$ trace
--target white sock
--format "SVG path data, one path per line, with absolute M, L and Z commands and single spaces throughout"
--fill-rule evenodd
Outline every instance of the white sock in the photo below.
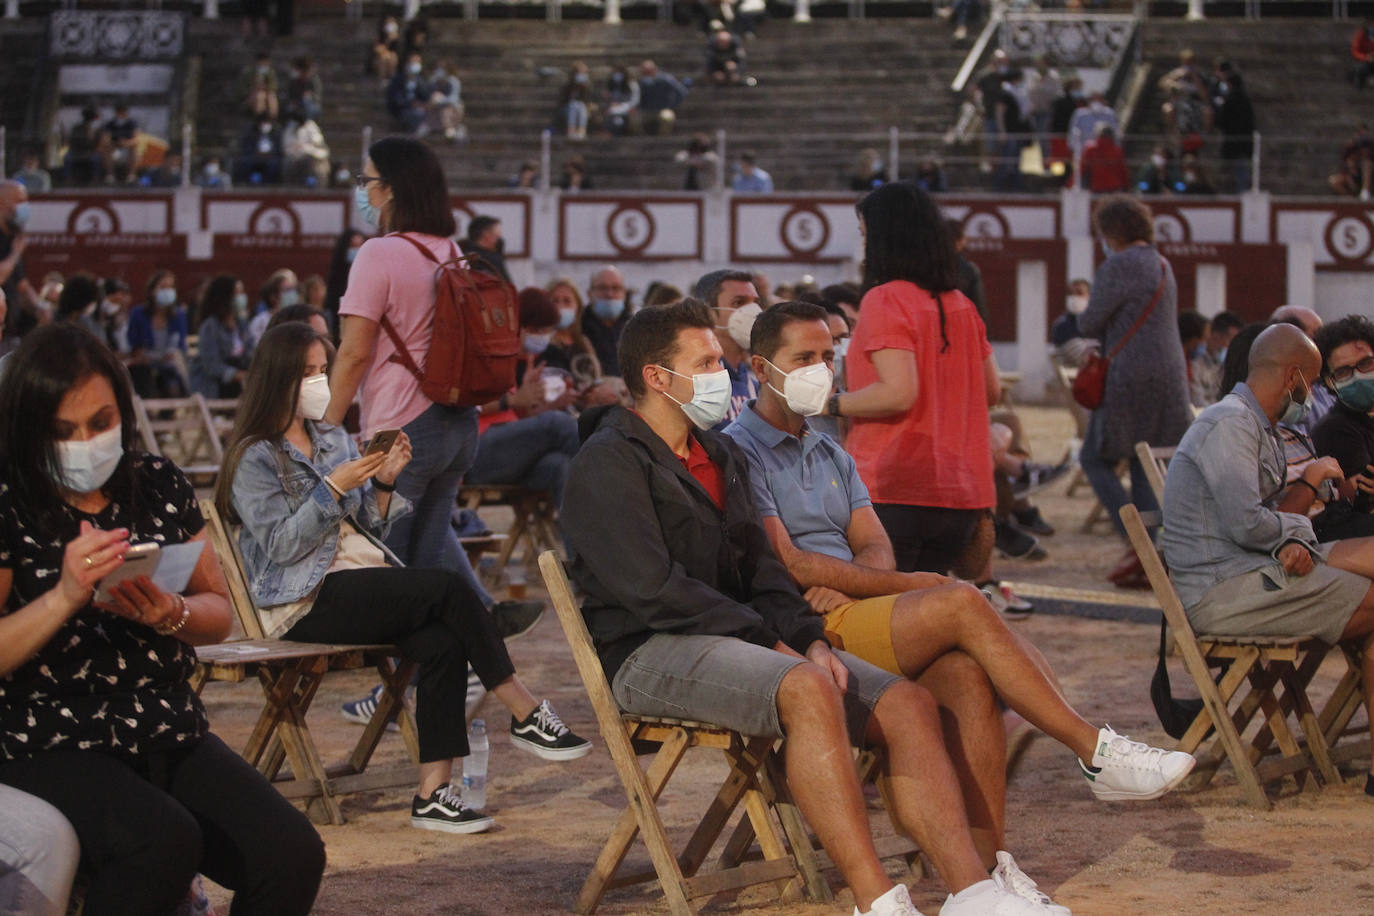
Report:
M 895 905 L 902 886 L 895 885 L 879 897 L 875 898 L 869 910 L 861 914 L 856 905 L 855 912 L 858 916 L 879 916 L 888 912 L 891 907 Z
M 962 903 L 972 898 L 991 892 L 996 892 L 998 889 L 996 884 L 990 879 L 985 879 L 969 886 L 952 896 L 953 900 L 958 903 Z

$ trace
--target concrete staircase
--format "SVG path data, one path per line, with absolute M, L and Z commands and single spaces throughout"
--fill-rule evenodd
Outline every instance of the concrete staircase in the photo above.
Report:
M 1374 86 L 1360 93 L 1345 80 L 1349 65 L 1348 46 L 1357 22 L 1317 18 L 1252 21 L 1231 19 L 1196 22 L 1151 19 L 1145 27 L 1144 54 L 1151 67 L 1150 85 L 1128 129 L 1127 155 L 1134 166 L 1149 156 L 1150 141 L 1129 137 L 1164 133 L 1161 109 L 1165 96 L 1157 87 L 1157 80 L 1176 64 L 1179 50 L 1190 47 L 1211 74 L 1216 59 L 1229 58 L 1242 73 L 1254 106 L 1261 138 L 1261 178 L 1264 189 L 1276 194 L 1329 194 L 1325 176 L 1336 167 L 1341 149 L 1357 120 L 1369 120 L 1374 111 Z M 1222 189 L 1227 189 L 1218 164 L 1220 134 L 1209 135 L 1203 159 Z
M 679 78 L 694 77 L 698 83 L 681 109 L 674 136 L 593 138 L 579 144 L 555 138 L 554 172 L 568 154 L 583 154 L 596 189 L 680 189 L 684 173 L 671 160 L 692 132 L 726 129 L 731 154 L 752 148 L 781 190 L 845 189 L 859 149 L 875 145 L 885 156 L 887 128 L 939 132 L 949 127 L 958 105 L 947 88 L 964 55 L 950 44 L 948 27 L 931 19 L 819 20 L 807 26 L 772 20 L 748 46 L 749 72 L 760 81 L 755 88 L 715 88 L 702 80 L 704 39 L 693 29 L 654 22 L 629 22 L 614 28 L 597 22 L 467 21 L 432 20 L 426 66 L 444 58 L 453 61 L 462 80 L 470 139 L 464 147 L 434 140 L 454 187 L 483 189 L 501 187 L 523 158 L 538 158 L 540 131 L 550 123 L 564 72 L 576 60 L 588 62 L 598 91 L 611 67 L 652 58 Z M 326 88 L 322 126 L 336 156 L 351 166 L 357 163 L 362 126 L 371 125 L 379 138 L 392 130 L 377 80 L 363 73 L 363 57 L 376 24 L 312 18 L 299 24 L 296 35 L 272 43 L 273 59 L 283 71 L 293 57 L 309 52 L 316 59 Z M 235 77 L 259 46 L 240 39 L 237 22 L 192 21 L 189 48 L 203 58 L 198 144 L 200 152 L 232 150 L 242 121 L 232 108 Z M 902 170 L 910 174 L 919 155 L 932 150 L 904 147 Z
M 29 144 L 41 145 L 45 137 L 38 135 L 27 135 L 30 103 L 40 98 L 42 74 L 41 69 L 46 50 L 47 32 L 46 18 L 35 18 L 0 20 L 0 58 L 3 62 L 3 81 L 4 91 L 0 93 L 0 122 L 6 129 L 7 172 L 13 172 L 19 168 L 19 151 L 21 146 Z

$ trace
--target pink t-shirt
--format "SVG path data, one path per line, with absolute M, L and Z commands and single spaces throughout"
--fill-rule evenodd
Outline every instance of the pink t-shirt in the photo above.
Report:
M 908 413 L 881 419 L 855 419 L 846 444 L 875 503 L 966 509 L 991 508 L 995 502 L 984 363 L 992 351 L 981 319 L 972 303 L 958 290 L 940 293 L 949 347 L 944 352 L 936 301 L 930 293 L 907 281 L 893 281 L 871 289 L 864 297 L 845 363 L 848 390 L 856 391 L 878 380 L 871 354 L 888 348 L 913 352 L 919 385 L 917 400 Z
M 349 273 L 348 286 L 340 302 L 339 315 L 362 317 L 378 323 L 384 315 L 403 341 L 414 362 L 423 369 L 429 349 L 433 325 L 436 265 L 423 256 L 410 242 L 393 234 L 368 240 L 360 247 Z M 361 387 L 361 427 L 365 438 L 379 430 L 404 427 L 434 403 L 421 392 L 418 379 L 401 363 L 389 360 L 396 350 L 389 335 L 379 326 L 372 359 Z M 459 248 L 449 239 L 409 232 L 444 262 L 457 255 Z

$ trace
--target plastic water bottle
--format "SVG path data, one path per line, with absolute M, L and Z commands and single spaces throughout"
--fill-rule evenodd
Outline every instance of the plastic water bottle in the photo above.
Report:
M 486 778 L 489 756 L 489 741 L 484 720 L 479 718 L 473 720 L 469 736 L 469 755 L 463 759 L 462 799 L 464 806 L 476 810 L 484 810 L 486 803 Z

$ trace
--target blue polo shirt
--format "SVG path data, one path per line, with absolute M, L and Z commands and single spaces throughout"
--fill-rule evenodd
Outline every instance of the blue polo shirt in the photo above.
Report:
M 799 438 L 773 427 L 756 412 L 752 400 L 742 411 L 737 420 L 724 430 L 741 448 L 748 460 L 752 493 L 758 512 L 763 516 L 780 518 L 794 545 L 801 550 L 824 554 L 849 562 L 854 558 L 847 536 L 852 511 L 872 505 L 853 458 L 833 439 L 804 425 Z

